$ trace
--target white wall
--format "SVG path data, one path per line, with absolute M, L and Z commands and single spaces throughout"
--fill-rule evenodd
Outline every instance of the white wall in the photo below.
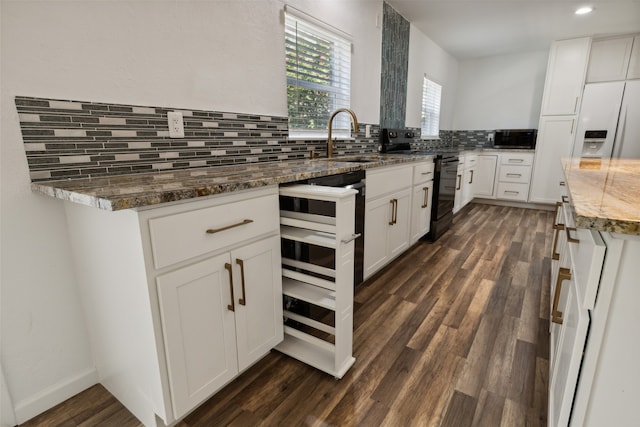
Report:
M 547 50 L 517 54 L 501 55 L 461 61 L 453 124 L 454 130 L 494 129 L 507 128 L 537 128 L 540 112 L 548 54 Z
M 0 1 L 1 28 L 1 200 L 1 362 L 19 423 L 96 381 L 73 269 L 62 202 L 30 193 L 28 171 L 14 101 L 16 95 L 117 103 L 281 115 L 286 115 L 282 0 L 152 1 Z M 379 110 L 381 29 L 376 27 L 376 19 L 382 12 L 382 1 L 320 1 L 300 0 L 290 2 L 352 35 L 354 39 L 352 107 L 364 123 L 379 123 Z
M 407 102 L 405 126 L 421 128 L 422 87 L 424 75 L 442 85 L 442 91 L 440 125 L 441 130 L 452 130 L 456 94 L 458 90 L 457 86 L 459 61 L 441 48 L 412 24 L 410 28 L 409 63 L 407 92 Z

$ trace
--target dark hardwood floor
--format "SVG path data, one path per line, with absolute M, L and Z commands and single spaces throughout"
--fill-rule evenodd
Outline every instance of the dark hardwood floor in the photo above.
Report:
M 184 419 L 179 426 L 411 426 L 545 426 L 547 408 L 549 279 L 552 212 L 476 204 L 471 204 L 456 216 L 453 227 L 435 243 L 420 242 L 384 270 L 358 288 L 355 295 L 354 348 L 355 364 L 343 379 L 339 380 L 274 351 L 268 355 Z M 80 425 L 131 426 L 140 425 L 101 385 L 97 385 L 24 424 L 28 426 Z

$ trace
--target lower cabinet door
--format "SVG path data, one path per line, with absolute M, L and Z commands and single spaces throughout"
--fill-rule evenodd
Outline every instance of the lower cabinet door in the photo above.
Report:
M 230 284 L 230 259 L 228 253 L 177 270 L 157 277 L 157 285 L 168 374 L 174 418 L 180 418 L 232 379 L 238 372 L 235 324 Z
M 409 247 L 410 237 L 410 209 L 411 189 L 406 189 L 391 196 L 396 200 L 395 215 L 393 220 L 394 224 L 391 225 L 388 230 L 388 252 L 391 258 L 394 258 L 402 253 Z
M 386 263 L 388 258 L 387 230 L 390 226 L 393 216 L 394 205 L 391 198 L 381 197 L 380 199 L 372 200 L 367 200 L 366 204 L 365 219 L 365 237 L 364 258 L 363 262 L 364 266 L 364 279 L 368 278 Z
M 280 244 L 279 236 L 274 236 L 243 247 L 232 252 L 234 289 L 236 310 L 236 328 L 238 355 L 238 365 L 240 372 L 258 360 L 283 340 L 282 282 Z
M 414 186 L 413 190 L 412 205 L 412 213 L 411 236 L 410 244 L 412 244 L 419 240 L 423 236 L 429 232 L 430 228 L 430 224 L 432 201 L 433 181 L 427 181 L 427 182 Z
M 549 426 L 554 427 L 567 426 L 570 418 L 573 401 L 579 378 L 579 373 L 588 332 L 588 328 L 590 320 L 588 310 L 583 308 L 581 299 L 577 292 L 577 288 L 574 280 L 563 281 L 562 286 L 567 286 L 567 300 L 562 312 L 562 321 L 558 343 L 554 358 L 553 369 L 550 373 L 549 410 Z

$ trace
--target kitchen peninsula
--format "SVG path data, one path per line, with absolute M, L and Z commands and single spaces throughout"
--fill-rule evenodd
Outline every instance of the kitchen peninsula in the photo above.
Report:
M 634 425 L 637 421 L 637 402 L 640 397 L 640 370 L 636 362 L 640 359 L 640 342 L 637 338 L 637 328 L 640 323 L 640 311 L 636 308 L 640 296 L 640 203 L 640 159 L 564 159 L 562 163 L 565 177 L 562 198 L 557 204 L 551 274 L 551 306 L 549 388 L 549 426 L 573 425 L 588 426 L 613 425 Z

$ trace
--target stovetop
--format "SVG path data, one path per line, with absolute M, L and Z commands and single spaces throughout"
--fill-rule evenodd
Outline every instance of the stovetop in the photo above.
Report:
M 381 153 L 394 154 L 418 155 L 455 156 L 462 150 L 456 147 L 436 147 L 425 149 L 412 149 L 410 144 L 416 141 L 416 136 L 413 131 L 404 129 L 395 129 L 385 128 L 381 130 L 380 139 Z

